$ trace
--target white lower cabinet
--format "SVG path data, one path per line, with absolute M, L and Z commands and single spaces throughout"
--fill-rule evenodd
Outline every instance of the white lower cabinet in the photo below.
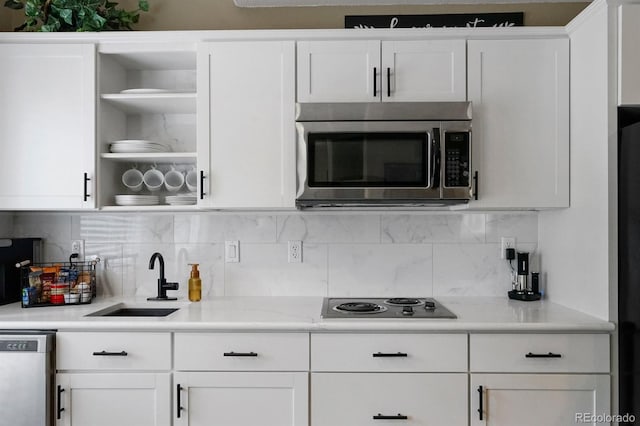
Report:
M 588 416 L 606 415 L 610 414 L 610 379 L 609 334 L 472 334 L 469 339 L 471 422 L 471 426 L 489 425 L 494 426 L 540 426 L 563 426 L 582 423 L 602 425 L 610 423 L 597 423 Z
M 59 332 L 56 336 L 56 381 L 55 416 L 58 426 L 171 426 L 171 332 Z
M 312 373 L 311 378 L 311 426 L 352 426 L 401 424 L 419 426 L 463 426 L 468 424 L 467 375 L 462 373 L 445 374 L 433 373 Z
M 468 426 L 468 338 L 466 334 L 386 333 L 313 333 L 311 339 L 311 426 L 351 426 L 399 424 L 417 426 Z
M 513 425 L 524 426 L 564 426 L 583 423 L 593 425 L 609 425 L 610 423 L 590 421 L 590 416 L 607 415 L 610 411 L 610 376 L 599 374 L 585 375 L 531 374 L 472 374 L 470 391 L 471 409 L 471 426 L 509 426 Z
M 174 335 L 174 426 L 309 426 L 309 333 L 197 333 L 179 332 Z
M 174 376 L 175 389 L 174 396 L 174 426 L 209 426 L 213 425 L 230 426 L 308 426 L 308 373 L 298 372 L 176 372 Z
M 55 417 L 59 426 L 171 426 L 170 373 L 61 373 L 57 375 Z

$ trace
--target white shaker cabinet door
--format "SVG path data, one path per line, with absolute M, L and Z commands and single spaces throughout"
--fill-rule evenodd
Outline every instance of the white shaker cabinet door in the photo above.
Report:
M 214 425 L 235 426 L 308 426 L 308 372 L 253 372 L 249 373 L 233 372 L 176 372 L 174 376 L 175 389 L 174 402 L 174 426 L 210 426 Z
M 466 374 L 412 373 L 311 373 L 311 426 L 357 426 L 380 425 L 431 426 L 468 426 L 468 402 L 466 394 L 468 378 Z
M 381 100 L 380 40 L 340 40 L 338 41 L 302 41 L 297 43 L 297 80 L 298 102 L 375 102 Z
M 239 42 L 207 42 L 200 47 L 198 71 L 198 162 L 200 170 L 204 170 L 204 200 L 200 203 L 206 207 L 223 208 L 294 208 L 295 196 L 295 47 L 293 41 Z
M 382 41 L 382 98 L 384 102 L 429 101 L 466 101 L 466 44 L 465 40 L 423 40 L 419 41 Z
M 473 169 L 479 171 L 478 188 L 478 200 L 471 203 L 473 208 L 556 208 L 569 206 L 569 39 L 529 39 L 525 40 L 469 40 L 468 45 L 468 91 L 473 110 Z
M 56 382 L 55 418 L 58 426 L 170 426 L 171 422 L 170 373 L 165 373 L 62 373 L 57 375 Z
M 0 44 L 0 209 L 72 209 L 93 208 L 95 204 L 94 158 L 95 148 L 95 49 L 93 44 Z
M 609 425 L 608 422 L 588 421 L 586 415 L 608 415 L 610 411 L 610 375 L 602 375 L 510 374 L 472 374 L 470 391 L 471 411 L 471 426 L 509 426 L 513 425 L 524 426 L 565 426 L 574 424 Z

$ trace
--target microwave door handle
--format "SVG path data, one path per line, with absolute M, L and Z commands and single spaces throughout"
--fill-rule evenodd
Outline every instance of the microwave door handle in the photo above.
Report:
M 434 137 L 429 146 L 430 151 L 429 153 L 431 168 L 430 184 L 433 189 L 439 186 L 439 179 L 437 179 L 440 175 L 440 155 L 439 132 L 438 128 L 433 130 Z

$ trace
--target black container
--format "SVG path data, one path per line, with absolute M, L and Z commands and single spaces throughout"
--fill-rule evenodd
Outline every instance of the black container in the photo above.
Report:
M 42 238 L 8 238 L 4 239 L 0 238 L 0 305 L 3 305 L 20 301 L 22 288 L 20 270 L 16 265 L 20 262 L 28 260 L 33 263 L 41 261 L 42 245 Z

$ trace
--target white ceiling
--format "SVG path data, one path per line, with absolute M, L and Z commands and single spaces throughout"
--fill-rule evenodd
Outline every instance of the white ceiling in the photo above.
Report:
M 541 3 L 564 2 L 568 0 L 233 0 L 237 7 L 270 7 L 293 6 L 350 6 L 393 5 L 426 5 L 449 4 L 486 4 L 531 3 Z M 589 0 L 571 0 L 574 1 L 591 1 Z

